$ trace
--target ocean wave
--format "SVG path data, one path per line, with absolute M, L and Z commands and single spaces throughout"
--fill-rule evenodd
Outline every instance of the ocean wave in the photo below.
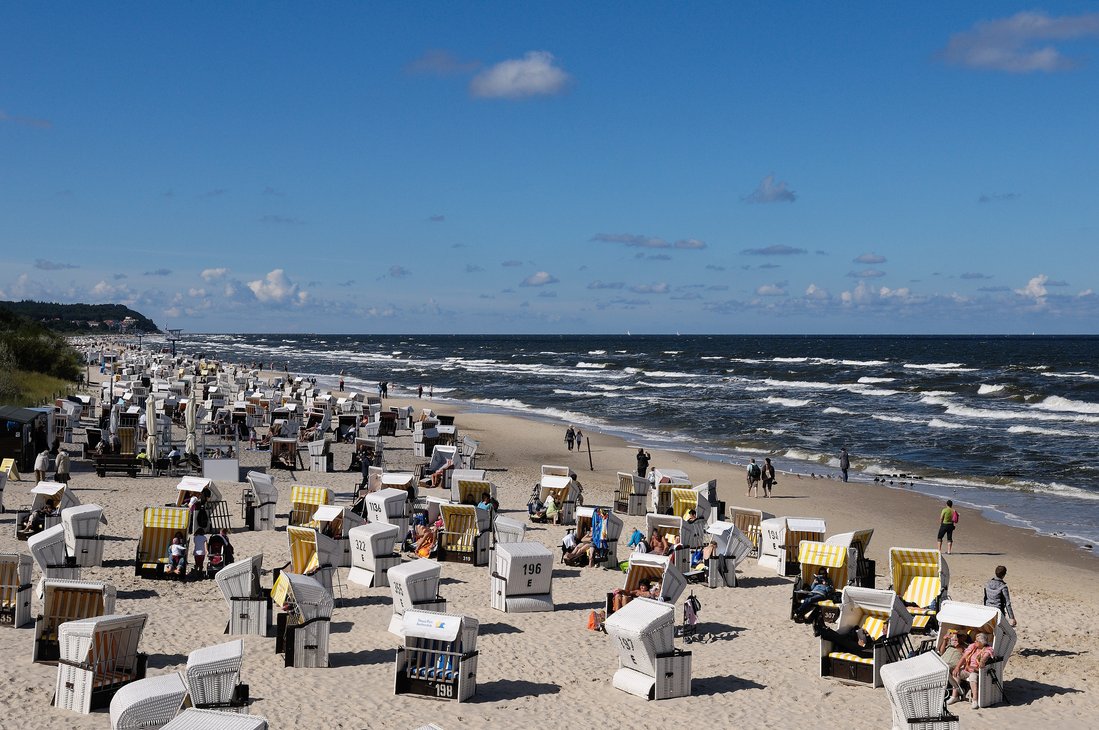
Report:
M 592 383 L 591 387 L 603 390 L 611 391 L 624 390 L 632 390 L 637 388 L 633 385 L 618 385 L 602 383 Z
M 698 359 L 705 360 L 722 360 L 726 358 L 723 356 L 700 356 L 700 358 Z
M 943 420 L 938 418 L 934 418 L 929 421 L 927 425 L 932 428 L 951 429 L 961 429 L 972 428 L 971 426 Z
M 1099 416 L 1084 415 L 1067 413 L 1059 413 L 1012 409 L 988 409 L 976 408 L 954 404 L 947 404 L 945 411 L 946 415 L 950 415 L 968 418 L 995 420 L 1061 421 L 1083 423 L 1099 423 Z
M 978 389 L 978 395 L 984 395 L 1001 392 L 1006 389 L 1006 385 L 1000 384 L 981 384 Z
M 898 416 L 876 414 L 871 416 L 871 419 L 894 423 L 922 424 L 924 421 L 917 419 L 906 418 Z
M 826 455 L 803 450 L 795 448 L 784 450 L 783 455 L 786 458 L 807 462 L 825 463 L 829 457 Z
M 807 400 L 792 399 L 769 396 L 763 399 L 765 402 L 786 407 L 802 407 L 807 405 L 811 402 Z
M 771 359 L 771 362 L 782 363 L 803 363 L 808 361 L 810 359 L 807 357 L 775 357 Z
M 859 366 L 878 367 L 887 365 L 889 361 L 879 360 L 851 360 L 845 359 L 839 361 L 840 364 L 848 366 Z
M 699 378 L 708 377 L 706 374 L 697 374 L 677 372 L 659 371 L 644 371 L 643 374 L 649 377 L 680 378 Z
M 887 377 L 881 377 L 863 376 L 858 379 L 857 383 L 868 384 L 878 384 L 891 382 L 895 382 L 897 378 Z
M 592 363 L 581 361 L 576 364 L 576 368 L 589 369 L 603 369 L 607 367 L 609 363 Z
M 1040 374 L 1047 377 L 1068 378 L 1088 379 L 1093 380 L 1099 380 L 1099 375 L 1081 372 L 1068 372 L 1064 373 L 1050 372 L 1041 372 Z
M 823 409 L 822 413 L 827 414 L 852 415 L 857 415 L 855 412 L 832 406 L 830 406 Z
M 1032 408 L 1045 411 L 1065 412 L 1069 412 L 1091 414 L 1099 414 L 1099 403 L 1077 401 L 1057 396 L 1049 396 L 1042 401 L 1031 405 Z
M 843 391 L 861 395 L 885 397 L 899 394 L 901 391 L 877 388 L 862 384 L 842 383 L 832 383 L 812 381 L 791 381 L 768 378 L 761 381 L 766 385 L 776 388 L 813 390 L 828 391 Z
M 729 358 L 733 362 L 737 362 L 747 364 L 761 364 L 767 361 L 762 359 L 746 358 Z
M 710 386 L 704 383 L 681 382 L 663 383 L 655 383 L 643 381 L 638 381 L 638 385 L 648 387 L 664 389 L 673 388 L 705 388 Z
M 587 352 L 588 355 L 604 355 L 608 354 L 606 350 L 592 350 Z
M 668 351 L 663 351 L 662 354 L 671 355 L 676 355 L 681 353 L 681 351 L 671 350 L 666 350 Z
M 924 364 L 910 363 L 904 363 L 903 367 L 911 369 L 930 370 L 954 370 L 962 367 L 962 363 L 951 362 L 949 363 L 928 363 Z
M 604 423 L 597 419 L 592 419 L 587 415 L 571 411 L 548 407 L 542 408 L 533 406 L 517 399 L 497 399 L 493 398 L 481 399 L 470 399 L 470 403 L 540 415 L 563 421 L 603 427 Z
M 1021 425 L 1015 425 L 1008 427 L 1007 432 L 1015 434 L 1025 434 L 1072 437 L 1078 437 L 1080 434 L 1070 431 Z

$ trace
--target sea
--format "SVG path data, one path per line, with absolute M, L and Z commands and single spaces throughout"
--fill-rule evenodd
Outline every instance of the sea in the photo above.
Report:
M 888 488 L 914 490 L 978 509 L 990 519 L 1067 539 L 1090 551 L 1099 543 L 1099 336 L 923 336 L 523 335 L 190 335 L 180 341 L 182 351 L 312 376 L 324 387 L 335 387 L 343 370 L 348 390 L 374 391 L 383 379 L 393 396 L 414 396 L 421 384 L 435 401 L 474 410 L 511 413 L 556 423 L 615 433 L 640 446 L 678 450 L 714 460 L 742 465 L 751 457 L 770 456 L 779 469 L 822 478 L 838 478 L 838 449 L 846 446 L 852 457 L 851 479 Z

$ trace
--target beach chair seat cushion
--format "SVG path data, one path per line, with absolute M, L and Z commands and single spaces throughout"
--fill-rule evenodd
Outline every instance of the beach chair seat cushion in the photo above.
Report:
M 849 662 L 873 666 L 873 657 L 863 657 L 856 654 L 845 652 L 830 652 L 828 655 L 829 658 L 836 660 L 836 659 Z

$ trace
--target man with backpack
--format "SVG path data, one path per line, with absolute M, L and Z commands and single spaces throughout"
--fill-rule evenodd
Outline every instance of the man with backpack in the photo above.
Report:
M 757 492 L 759 481 L 763 473 L 753 457 L 747 467 L 747 484 L 748 486 L 747 497 L 758 496 Z

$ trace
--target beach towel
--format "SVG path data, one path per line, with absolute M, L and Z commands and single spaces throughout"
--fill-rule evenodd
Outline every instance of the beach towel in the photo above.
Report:
M 644 535 L 639 529 L 635 529 L 631 535 L 627 544 L 631 548 L 635 547 L 641 543 L 644 539 Z

